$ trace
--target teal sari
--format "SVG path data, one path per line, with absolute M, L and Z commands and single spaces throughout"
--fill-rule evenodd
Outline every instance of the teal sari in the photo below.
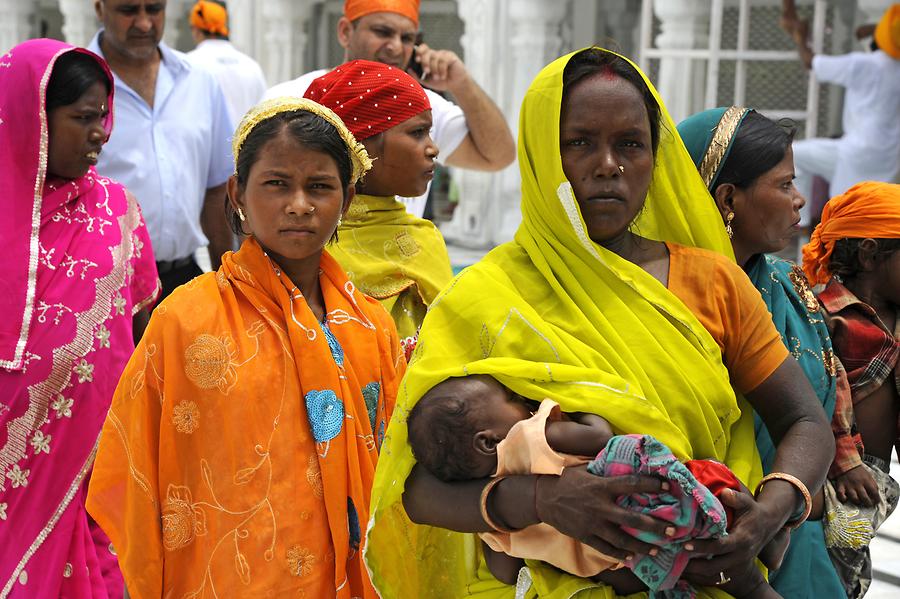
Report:
M 760 255 L 752 258 L 747 274 L 764 299 L 783 341 L 795 359 L 799 362 L 830 420 L 834 411 L 836 395 L 836 370 L 831 340 L 817 301 L 802 271 L 795 264 L 771 255 Z M 791 542 L 780 569 L 769 573 L 769 583 L 785 598 L 842 598 L 846 595 L 825 547 L 822 521 L 807 521 L 791 533 Z M 772 471 L 775 454 L 775 446 L 761 418 L 755 414 L 756 441 L 765 473 Z
M 836 400 L 836 363 L 829 334 L 818 303 L 802 270 L 793 263 L 771 255 L 757 255 L 747 264 L 747 274 L 762 296 L 785 345 L 801 366 L 830 420 L 833 414 Z M 791 533 L 791 542 L 780 569 L 769 573 L 769 581 L 773 588 L 783 596 L 791 599 L 846 598 L 846 594 L 826 550 L 822 521 L 808 521 Z M 678 125 L 677 129 L 709 189 L 713 190 L 719 173 L 728 158 L 732 143 L 748 110 L 736 107 L 712 109 L 693 115 Z M 756 441 L 765 474 L 772 470 L 775 454 L 775 444 L 760 417 L 755 415 Z

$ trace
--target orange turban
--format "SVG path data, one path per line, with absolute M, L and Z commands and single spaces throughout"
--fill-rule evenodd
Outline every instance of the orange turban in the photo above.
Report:
M 229 36 L 229 32 L 227 24 L 227 11 L 222 5 L 215 2 L 200 0 L 192 8 L 190 14 L 190 25 L 210 34 L 225 36 Z
M 900 60 L 900 3 L 895 3 L 887 9 L 877 26 L 874 35 L 875 41 L 880 49 L 895 59 Z
M 810 282 L 814 284 L 825 284 L 830 278 L 830 257 L 837 240 L 848 238 L 900 239 L 900 185 L 876 182 L 864 182 L 853 186 L 842 195 L 833 198 L 827 202 L 823 210 L 820 224 L 816 226 L 809 242 L 803 248 L 803 269 Z
M 419 8 L 420 0 L 345 0 L 344 11 L 344 16 L 351 21 L 372 13 L 381 12 L 390 12 L 399 14 L 412 20 L 416 27 L 418 27 L 419 21 Z

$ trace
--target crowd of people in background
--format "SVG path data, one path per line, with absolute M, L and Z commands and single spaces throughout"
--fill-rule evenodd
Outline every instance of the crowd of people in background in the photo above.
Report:
M 795 140 L 795 126 L 741 106 L 714 107 L 675 124 L 649 78 L 627 57 L 596 46 L 562 56 L 540 70 L 522 101 L 516 142 L 504 116 L 454 52 L 420 43 L 419 0 L 347 0 L 336 30 L 345 61 L 269 87 L 258 64 L 231 45 L 226 3 L 199 0 L 187 16 L 197 48 L 184 55 L 162 43 L 166 0 L 94 0 L 101 28 L 85 49 L 50 39 L 31 39 L 8 50 L 0 63 L 1 238 L 7 251 L 0 272 L 0 598 L 406 597 L 715 597 L 862 598 L 873 580 L 869 542 L 897 506 L 900 486 L 889 474 L 900 439 L 900 4 L 893 4 L 874 28 L 871 52 L 834 56 L 814 54 L 793 0 L 784 0 L 781 23 L 818 79 L 847 87 L 842 138 Z M 436 164 L 486 171 L 505 169 L 519 159 L 522 223 L 513 239 L 454 276 L 441 231 L 423 215 Z M 831 196 L 818 215 L 808 202 L 811 176 L 827 179 Z M 814 227 L 799 264 L 778 257 L 806 227 Z M 204 273 L 195 255 L 206 247 L 213 270 Z

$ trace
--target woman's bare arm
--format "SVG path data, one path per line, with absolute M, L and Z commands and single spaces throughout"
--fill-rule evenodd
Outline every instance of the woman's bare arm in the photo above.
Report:
M 834 455 L 834 441 L 829 422 L 813 390 L 799 365 L 792 357 L 788 357 L 761 385 L 745 395 L 765 423 L 776 447 L 773 471 L 791 474 L 803 482 L 813 495 L 820 489 Z M 735 510 L 736 518 L 726 538 L 709 541 L 694 541 L 695 553 L 713 555 L 711 560 L 694 560 L 686 571 L 686 579 L 699 584 L 712 584 L 719 572 L 739 568 L 758 555 L 760 551 L 774 536 L 803 506 L 803 497 L 790 482 L 773 480 L 765 485 L 755 500 L 748 494 L 729 491 L 723 501 Z
M 528 475 L 507 477 L 493 489 L 488 505 L 489 515 L 500 525 L 516 530 L 543 521 L 565 534 L 593 547 L 605 554 L 622 559 L 634 554 L 655 551 L 653 546 L 638 540 L 622 530 L 622 526 L 648 531 L 661 536 L 675 534 L 663 521 L 619 507 L 616 503 L 618 496 L 636 493 L 658 493 L 668 488 L 666 483 L 658 478 L 645 476 L 599 477 L 589 473 L 583 468 L 567 468 L 560 477 Z M 486 532 L 491 530 L 480 514 L 480 495 L 488 479 L 450 483 L 443 483 L 422 467 L 416 466 L 406 481 L 403 503 L 409 517 L 414 522 L 466 533 Z

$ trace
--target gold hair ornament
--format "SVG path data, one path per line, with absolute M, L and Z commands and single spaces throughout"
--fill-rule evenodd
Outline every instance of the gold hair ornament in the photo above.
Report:
M 352 170 L 350 184 L 354 184 L 372 167 L 372 162 L 368 155 L 364 146 L 358 142 L 340 118 L 331 110 L 309 99 L 285 96 L 271 99 L 261 102 L 252 108 L 245 114 L 237 128 L 232 143 L 232 147 L 235 164 L 235 172 L 238 157 L 245 140 L 257 125 L 281 113 L 296 111 L 304 111 L 312 113 L 324 119 L 334 126 L 347 147 L 351 161 Z

